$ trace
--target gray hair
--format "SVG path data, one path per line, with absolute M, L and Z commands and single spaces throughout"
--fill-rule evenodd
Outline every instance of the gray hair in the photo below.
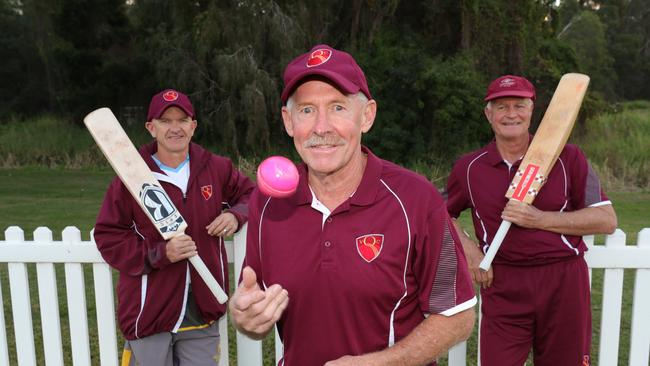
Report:
M 531 98 L 525 98 L 524 100 L 527 106 L 532 106 L 533 104 L 533 102 Z M 489 110 L 491 110 L 492 106 L 492 101 L 494 100 L 489 100 L 491 101 L 488 101 L 485 108 Z

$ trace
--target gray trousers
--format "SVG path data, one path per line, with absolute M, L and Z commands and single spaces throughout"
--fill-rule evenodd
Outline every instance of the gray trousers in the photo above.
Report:
M 191 327 L 195 329 L 184 330 L 177 333 L 165 332 L 134 340 L 126 341 L 122 357 L 122 366 L 218 366 L 221 353 L 218 320 L 206 327 Z

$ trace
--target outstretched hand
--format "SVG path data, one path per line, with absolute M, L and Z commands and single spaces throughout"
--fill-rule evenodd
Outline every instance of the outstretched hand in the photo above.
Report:
M 256 339 L 261 339 L 270 331 L 275 323 L 279 320 L 287 306 L 289 301 L 288 292 L 276 283 L 265 290 L 262 290 L 257 282 L 256 274 L 253 269 L 249 267 L 245 267 L 242 271 L 242 280 L 231 299 L 229 303 L 230 312 L 236 327 L 241 331 L 250 337 Z

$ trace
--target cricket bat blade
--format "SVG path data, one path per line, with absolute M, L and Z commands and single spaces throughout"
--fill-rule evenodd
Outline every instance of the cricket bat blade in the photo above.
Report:
M 187 224 L 182 216 L 149 168 L 109 108 L 100 108 L 87 115 L 84 119 L 84 123 L 109 163 L 147 216 L 165 240 L 184 234 Z M 220 304 L 226 303 L 228 297 L 200 257 L 196 255 L 188 259 Z

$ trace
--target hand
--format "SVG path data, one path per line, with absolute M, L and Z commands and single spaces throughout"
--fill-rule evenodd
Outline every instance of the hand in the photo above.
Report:
M 501 215 L 502 219 L 507 220 L 519 226 L 526 228 L 540 228 L 544 212 L 531 205 L 515 200 L 509 200 Z
M 473 242 L 466 245 L 463 242 L 463 247 L 468 264 L 468 268 L 474 282 L 479 285 L 484 289 L 490 287 L 493 281 L 493 271 L 491 265 L 487 272 L 478 267 L 480 263 L 483 259 L 484 255 L 479 248 Z
M 223 212 L 212 221 L 206 228 L 209 235 L 214 236 L 225 237 L 233 234 L 237 231 L 238 227 L 238 223 L 237 219 L 233 213 L 227 212 Z
M 242 281 L 229 301 L 229 308 L 233 321 L 238 328 L 245 333 L 253 338 L 260 339 L 269 332 L 273 325 L 277 322 L 288 305 L 289 300 L 287 291 L 277 284 L 271 286 L 264 291 L 258 285 L 255 272 L 249 267 L 245 267 L 242 271 Z
M 173 263 L 193 256 L 198 254 L 196 245 L 190 236 L 184 234 L 179 236 L 171 238 L 166 245 L 166 255 L 169 260 Z

